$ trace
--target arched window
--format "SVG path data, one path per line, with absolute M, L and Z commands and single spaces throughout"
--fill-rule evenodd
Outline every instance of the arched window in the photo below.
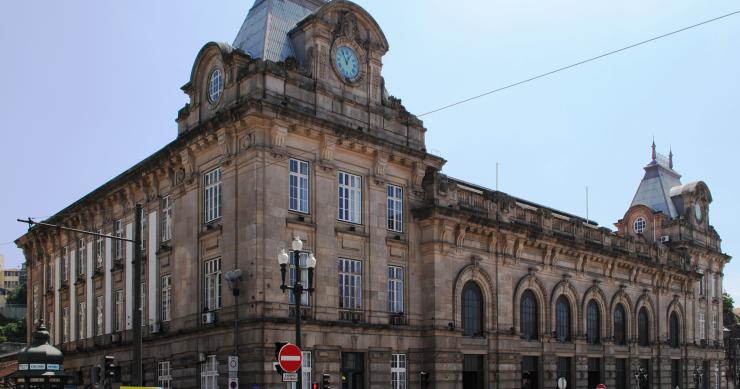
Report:
M 670 327 L 669 339 L 670 347 L 674 348 L 678 348 L 680 343 L 680 324 L 678 316 L 675 311 L 671 313 L 669 321 L 669 329 Z
M 531 290 L 526 290 L 521 297 L 520 309 L 521 333 L 522 338 L 526 340 L 534 340 L 538 339 L 538 308 L 537 301 L 534 294 Z
M 614 329 L 614 343 L 618 345 L 626 345 L 626 324 L 625 322 L 626 316 L 624 308 L 621 304 L 617 304 L 616 308 L 615 308 L 613 317 Z
M 600 315 L 598 303 L 594 300 L 591 300 L 587 307 L 587 326 L 586 331 L 587 339 L 587 343 L 592 344 L 598 344 L 600 341 Z
M 482 334 L 483 324 L 483 304 L 482 293 L 476 282 L 470 281 L 464 285 L 462 296 L 462 318 L 463 334 L 466 336 L 479 336 Z
M 570 321 L 571 317 L 570 310 L 570 304 L 568 300 L 565 296 L 561 295 L 558 299 L 556 305 L 556 338 L 558 342 L 567 342 L 571 340 L 571 328 Z
M 644 306 L 639 310 L 638 317 L 638 342 L 640 346 L 644 347 L 648 347 L 650 342 L 649 335 L 649 320 L 647 310 Z

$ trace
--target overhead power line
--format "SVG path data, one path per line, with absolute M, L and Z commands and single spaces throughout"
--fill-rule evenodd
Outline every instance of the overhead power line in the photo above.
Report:
M 420 117 L 441 111 L 474 100 L 526 83 L 575 67 L 639 46 L 688 30 L 734 15 L 739 14 L 739 10 L 710 19 L 645 40 L 584 60 L 520 81 L 461 100 L 432 110 L 416 116 Z

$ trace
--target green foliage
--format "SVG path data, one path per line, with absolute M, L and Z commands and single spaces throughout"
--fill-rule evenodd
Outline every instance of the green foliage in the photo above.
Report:
M 734 299 L 728 293 L 724 292 L 723 293 L 722 297 L 723 299 L 723 310 L 726 312 L 732 312 L 734 309 Z
M 11 291 L 6 300 L 7 304 L 21 305 L 25 306 L 27 303 L 27 287 L 25 283 L 18 286 L 18 287 Z
M 21 319 L 23 320 L 10 322 L 4 325 L 0 325 L 0 342 L 4 342 L 8 341 L 13 342 L 26 342 L 26 319 Z

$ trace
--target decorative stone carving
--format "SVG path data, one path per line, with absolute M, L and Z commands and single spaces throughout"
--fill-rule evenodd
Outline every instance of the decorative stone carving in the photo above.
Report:
M 239 151 L 243 151 L 248 149 L 252 144 L 253 143 L 252 134 L 245 134 L 241 139 L 239 143 Z
M 333 162 L 334 158 L 334 154 L 336 141 L 335 137 L 325 134 L 321 135 L 321 143 L 320 158 L 322 163 L 329 163 Z
M 337 29 L 334 33 L 338 36 L 346 37 L 348 39 L 361 43 L 359 39 L 359 30 L 356 18 L 351 12 L 345 12 L 340 15 Z
M 279 151 L 283 151 L 285 147 L 285 143 L 287 136 L 288 130 L 286 126 L 278 124 L 274 124 L 271 129 L 271 139 L 273 148 Z
M 231 157 L 232 153 L 232 143 L 230 131 L 222 128 L 217 132 L 217 136 L 218 144 L 221 150 L 222 160 L 227 161 Z
M 182 178 L 185 179 L 193 175 L 194 171 L 194 163 L 191 151 L 187 148 L 180 151 L 180 161 L 182 166 L 183 176 Z
M 383 180 L 385 179 L 387 165 L 388 163 L 388 158 L 386 154 L 380 151 L 375 151 L 374 170 L 374 174 L 376 179 Z
M 418 188 L 420 188 L 426 171 L 426 167 L 423 163 L 417 162 L 413 164 L 415 165 L 414 166 L 412 181 L 413 179 L 413 185 Z

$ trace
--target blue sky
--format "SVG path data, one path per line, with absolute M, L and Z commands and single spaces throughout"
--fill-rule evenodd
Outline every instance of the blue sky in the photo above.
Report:
M 740 134 L 740 14 L 447 110 L 423 117 L 427 130 L 427 146 L 447 159 L 446 174 L 494 188 L 496 162 L 500 164 L 500 190 L 561 210 L 586 216 L 585 187 L 590 187 L 590 218 L 608 227 L 624 215 L 650 158 L 650 144 L 653 136 L 661 153 L 674 149 L 676 170 L 683 175 L 683 182 L 705 180 L 714 196 L 708 217 L 723 238 L 723 252 L 740 255 L 740 202 L 732 200 L 740 188 L 738 177 Z M 22 255 L 11 242 L 26 229 L 15 218 L 53 214 L 147 156 L 176 137 L 175 114 L 187 100 L 179 88 L 188 80 L 194 56 L 207 41 L 232 42 L 253 0 L 100 2 L 99 1 L 0 1 L 0 86 L 2 188 L 0 195 L 0 252 L 9 264 L 19 264 Z M 411 112 L 416 114 L 710 18 L 740 10 L 736 0 L 701 2 L 687 0 L 592 2 L 570 0 L 534 1 L 359 0 L 383 28 L 391 48 L 384 60 L 384 76 L 390 93 L 400 98 Z M 740 265 L 731 262 L 725 270 L 725 289 L 740 298 Z

